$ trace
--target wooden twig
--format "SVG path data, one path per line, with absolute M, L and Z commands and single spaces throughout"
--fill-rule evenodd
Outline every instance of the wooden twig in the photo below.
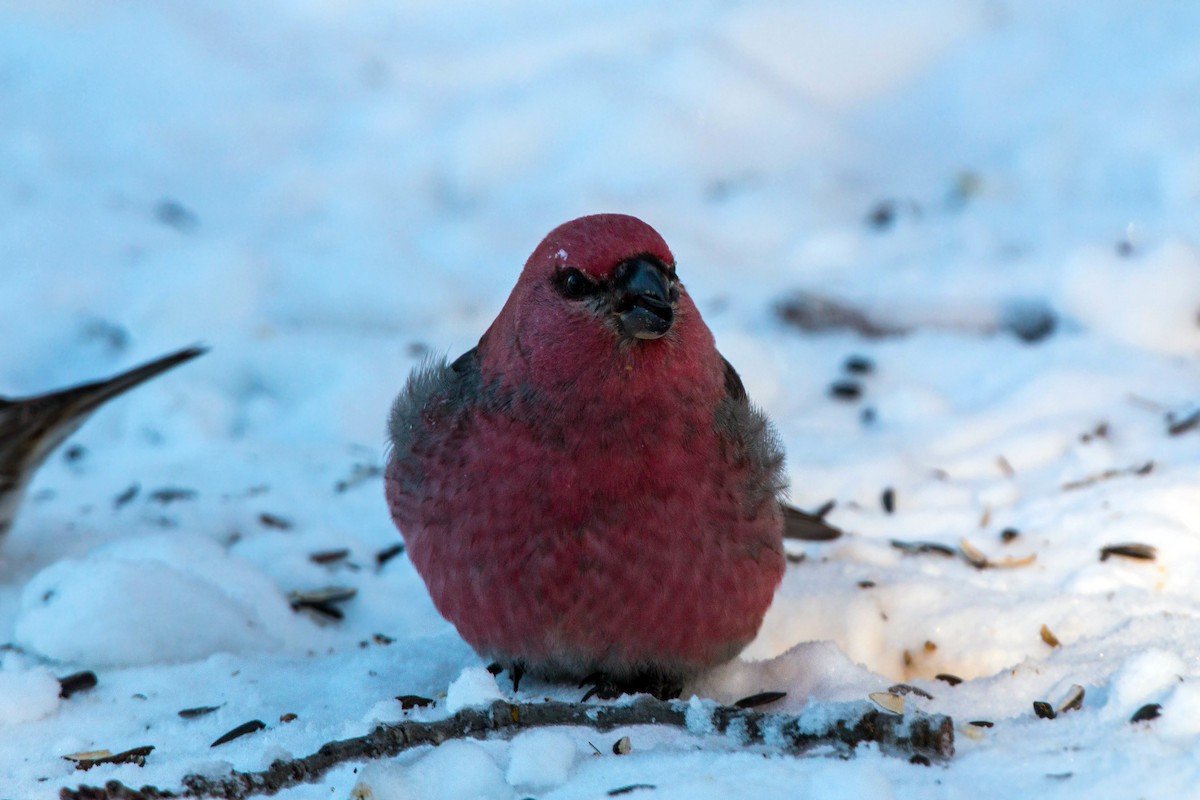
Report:
M 347 762 L 392 757 L 407 749 L 464 738 L 509 737 L 529 728 L 553 726 L 580 726 L 602 731 L 641 725 L 669 725 L 700 734 L 726 735 L 745 745 L 767 744 L 790 754 L 800 754 L 818 747 L 830 747 L 841 753 L 852 752 L 859 744 L 874 743 L 885 753 L 916 759 L 922 763 L 947 760 L 954 754 L 953 725 L 950 717 L 913 712 L 902 716 L 885 713 L 864 702 L 843 705 L 835 720 L 827 705 L 799 715 L 784 715 L 721 706 L 641 698 L 629 704 L 605 706 L 551 701 L 514 704 L 499 700 L 487 708 L 465 709 L 445 719 L 434 721 L 411 721 L 380 725 L 365 736 L 328 743 L 308 757 L 276 761 L 261 772 L 232 772 L 229 776 L 217 779 L 194 774 L 185 776 L 179 791 L 167 791 L 147 786 L 138 791 L 113 780 L 103 787 L 62 788 L 60 800 L 156 800 L 179 797 L 242 800 L 258 795 L 270 795 L 288 787 L 317 780 L 334 767 Z

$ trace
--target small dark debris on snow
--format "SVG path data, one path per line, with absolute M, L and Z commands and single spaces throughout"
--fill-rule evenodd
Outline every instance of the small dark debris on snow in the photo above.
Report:
M 613 789 L 607 792 L 607 796 L 618 796 L 628 794 L 638 790 L 652 790 L 658 788 L 654 784 L 632 784 L 626 786 Z
M 97 677 L 93 671 L 83 671 L 71 674 L 59 679 L 60 687 L 60 698 L 67 698 L 76 693 L 94 688 L 98 682 Z
M 869 580 L 862 580 L 857 583 L 858 588 L 864 589 L 868 589 L 873 588 L 877 585 L 875 581 Z
M 238 726 L 221 736 L 212 743 L 209 747 L 216 747 L 246 735 L 256 732 L 265 728 L 267 726 L 260 720 L 252 720 Z
M 886 513 L 891 514 L 895 511 L 895 490 L 891 487 L 886 487 L 881 494 L 881 503 L 882 507 Z
M 1111 556 L 1119 556 L 1139 560 L 1154 560 L 1156 556 L 1156 548 L 1150 545 L 1135 543 L 1121 543 L 1102 547 L 1100 551 L 1100 562 L 1106 561 Z
M 1108 437 L 1110 431 L 1108 422 L 1101 421 L 1090 430 L 1080 435 L 1079 440 L 1083 443 L 1089 443 L 1095 439 L 1104 439 Z
M 872 360 L 867 357 L 860 355 L 850 355 L 845 360 L 843 364 L 843 369 L 849 373 L 861 375 L 869 374 L 874 371 L 874 364 Z
M 877 413 L 874 407 L 867 406 L 860 411 L 860 422 L 864 425 L 871 425 L 877 420 Z
M 199 220 L 196 214 L 175 199 L 165 198 L 157 203 L 154 210 L 154 215 L 157 221 L 182 233 L 188 233 L 194 230 L 198 225 Z
M 631 741 L 629 736 L 622 736 L 612 745 L 612 751 L 614 755 L 625 755 L 632 751 Z
M 787 563 L 797 565 L 803 563 L 806 559 L 806 553 L 785 553 L 785 559 Z
M 344 612 L 337 605 L 356 597 L 357 589 L 350 587 L 326 587 L 310 591 L 294 591 L 289 594 L 289 602 L 292 608 L 297 611 L 304 609 L 310 610 L 325 617 L 335 620 L 340 620 L 344 618 Z
M 894 223 L 897 215 L 897 206 L 894 200 L 888 199 L 877 202 L 870 210 L 867 215 L 866 220 L 867 224 L 873 229 L 881 231 L 889 229 Z
M 336 493 L 343 493 L 371 479 L 382 475 L 383 471 L 381 467 L 375 464 L 359 463 L 352 467 L 350 475 L 336 482 L 334 488 Z
M 958 551 L 952 547 L 938 542 L 922 541 L 906 541 L 892 539 L 890 545 L 906 554 L 935 554 L 947 557 L 954 557 L 958 555 Z
M 994 727 L 994 723 L 992 721 L 982 720 L 976 720 L 968 722 L 971 726 L 985 728 L 990 728 Z
M 900 683 L 892 686 L 887 689 L 889 693 L 901 696 L 911 694 L 929 700 L 935 699 L 928 691 L 909 684 Z
M 937 651 L 937 644 L 931 640 L 926 640 L 923 646 L 924 652 L 931 653 Z
M 775 314 L 786 325 L 808 332 L 818 332 L 834 330 L 850 330 L 868 338 L 879 338 L 907 334 L 907 329 L 874 320 L 865 312 L 830 298 L 802 292 L 781 301 L 775 305 Z
M 386 646 L 395 642 L 395 639 L 379 632 L 372 635 L 372 640 L 377 644 Z
M 1010 527 L 1002 530 L 999 535 L 1002 542 L 1006 544 L 1010 543 L 1019 537 L 1019 531 L 1014 528 Z
M 851 380 L 837 380 L 832 383 L 829 388 L 829 395 L 837 400 L 853 401 L 859 399 L 862 395 L 862 386 L 858 382 Z
M 1033 710 L 1037 717 L 1051 720 L 1056 718 L 1057 714 L 1053 707 L 1048 703 L 1044 701 L 1033 701 Z
M 294 713 L 288 712 L 280 715 L 279 721 L 284 724 L 292 722 L 298 719 L 298 715 Z
M 152 491 L 149 495 L 150 500 L 164 505 L 168 505 L 174 502 L 194 499 L 197 495 L 196 490 L 178 487 L 165 487 Z
M 1130 723 L 1134 723 L 1147 722 L 1155 719 L 1160 716 L 1162 707 L 1159 703 L 1149 703 L 1141 707 L 1134 713 L 1130 719 Z
M 141 746 L 114 754 L 97 755 L 95 758 L 64 756 L 63 759 L 75 762 L 76 770 L 85 771 L 102 764 L 133 764 L 139 767 L 144 767 L 146 757 L 154 750 L 154 746 Z
M 1047 773 L 1045 777 L 1051 780 L 1057 780 L 1061 781 L 1070 779 L 1074 773 L 1069 771 L 1068 772 L 1058 773 Z
M 403 710 L 408 710 L 419 707 L 426 707 L 431 705 L 435 702 L 431 698 L 415 695 L 402 695 L 395 698 L 399 701 Z
M 349 556 L 350 550 L 345 548 L 331 550 L 321 551 L 310 554 L 309 558 L 313 563 L 324 565 L 333 564 L 343 560 Z
M 910 757 L 909 762 L 910 764 L 924 766 L 931 766 L 931 762 L 929 758 L 922 754 L 915 754 Z
M 119 509 L 126 505 L 135 499 L 140 490 L 140 485 L 135 482 L 128 487 L 114 498 L 114 509 Z
M 735 702 L 734 706 L 738 708 L 745 709 L 754 708 L 776 702 L 787 696 L 787 693 L 783 691 L 765 691 L 745 697 Z
M 402 543 L 396 543 L 378 552 L 375 557 L 376 563 L 378 567 L 382 567 L 388 562 L 394 558 L 404 553 L 406 546 Z
M 262 512 L 259 516 L 259 522 L 265 527 L 280 530 L 288 530 L 293 527 L 293 523 L 287 519 L 268 512 Z
M 1150 474 L 1155 469 L 1155 462 L 1151 460 L 1142 464 L 1120 469 L 1112 469 L 1078 480 L 1067 482 L 1062 485 L 1062 490 L 1073 490 L 1087 487 L 1102 481 L 1124 476 L 1144 476 Z
M 64 460 L 70 463 L 76 463 L 83 459 L 87 452 L 85 447 L 79 444 L 73 444 L 65 450 L 63 454 Z
M 1169 436 L 1178 436 L 1200 427 L 1200 408 L 1190 414 L 1181 418 L 1176 418 L 1174 414 L 1168 413 L 1166 418 L 1167 426 L 1167 432 Z
M 1011 305 L 1002 312 L 1001 328 L 1010 332 L 1023 342 L 1030 344 L 1038 343 L 1052 335 L 1057 328 L 1058 320 L 1054 310 L 1040 302 L 1026 301 Z
M 202 706 L 183 709 L 178 712 L 178 716 L 184 719 L 192 719 L 207 715 L 216 711 L 222 706 Z

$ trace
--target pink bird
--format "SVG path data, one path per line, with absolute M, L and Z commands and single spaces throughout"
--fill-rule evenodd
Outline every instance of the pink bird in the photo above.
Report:
M 477 652 L 509 669 L 515 685 L 524 671 L 549 679 L 590 682 L 603 697 L 639 690 L 670 698 L 696 673 L 731 659 L 755 636 L 784 570 L 780 494 L 785 486 L 782 446 L 766 416 L 749 402 L 739 375 L 717 350 L 711 333 L 678 277 L 672 252 L 652 227 L 629 215 L 605 214 L 579 218 L 554 229 L 533 252 L 501 312 L 476 346 L 453 362 L 428 362 L 413 372 L 391 411 L 386 491 L 389 508 L 437 608 Z M 819 519 L 791 516 L 795 522 L 823 531 Z

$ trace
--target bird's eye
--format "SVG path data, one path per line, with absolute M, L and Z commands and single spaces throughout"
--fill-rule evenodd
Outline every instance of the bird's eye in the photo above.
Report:
M 595 292 L 597 287 L 576 269 L 568 269 L 561 274 L 559 282 L 560 291 L 567 299 L 579 300 Z

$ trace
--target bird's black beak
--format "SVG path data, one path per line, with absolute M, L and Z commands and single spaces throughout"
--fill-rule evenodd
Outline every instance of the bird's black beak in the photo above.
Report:
M 651 258 L 639 257 L 621 264 L 615 274 L 615 295 L 613 301 L 613 310 L 619 319 L 623 330 L 629 337 L 640 339 L 657 339 L 666 334 L 673 324 L 675 303 L 678 299 L 678 289 L 674 286 L 665 266 Z

